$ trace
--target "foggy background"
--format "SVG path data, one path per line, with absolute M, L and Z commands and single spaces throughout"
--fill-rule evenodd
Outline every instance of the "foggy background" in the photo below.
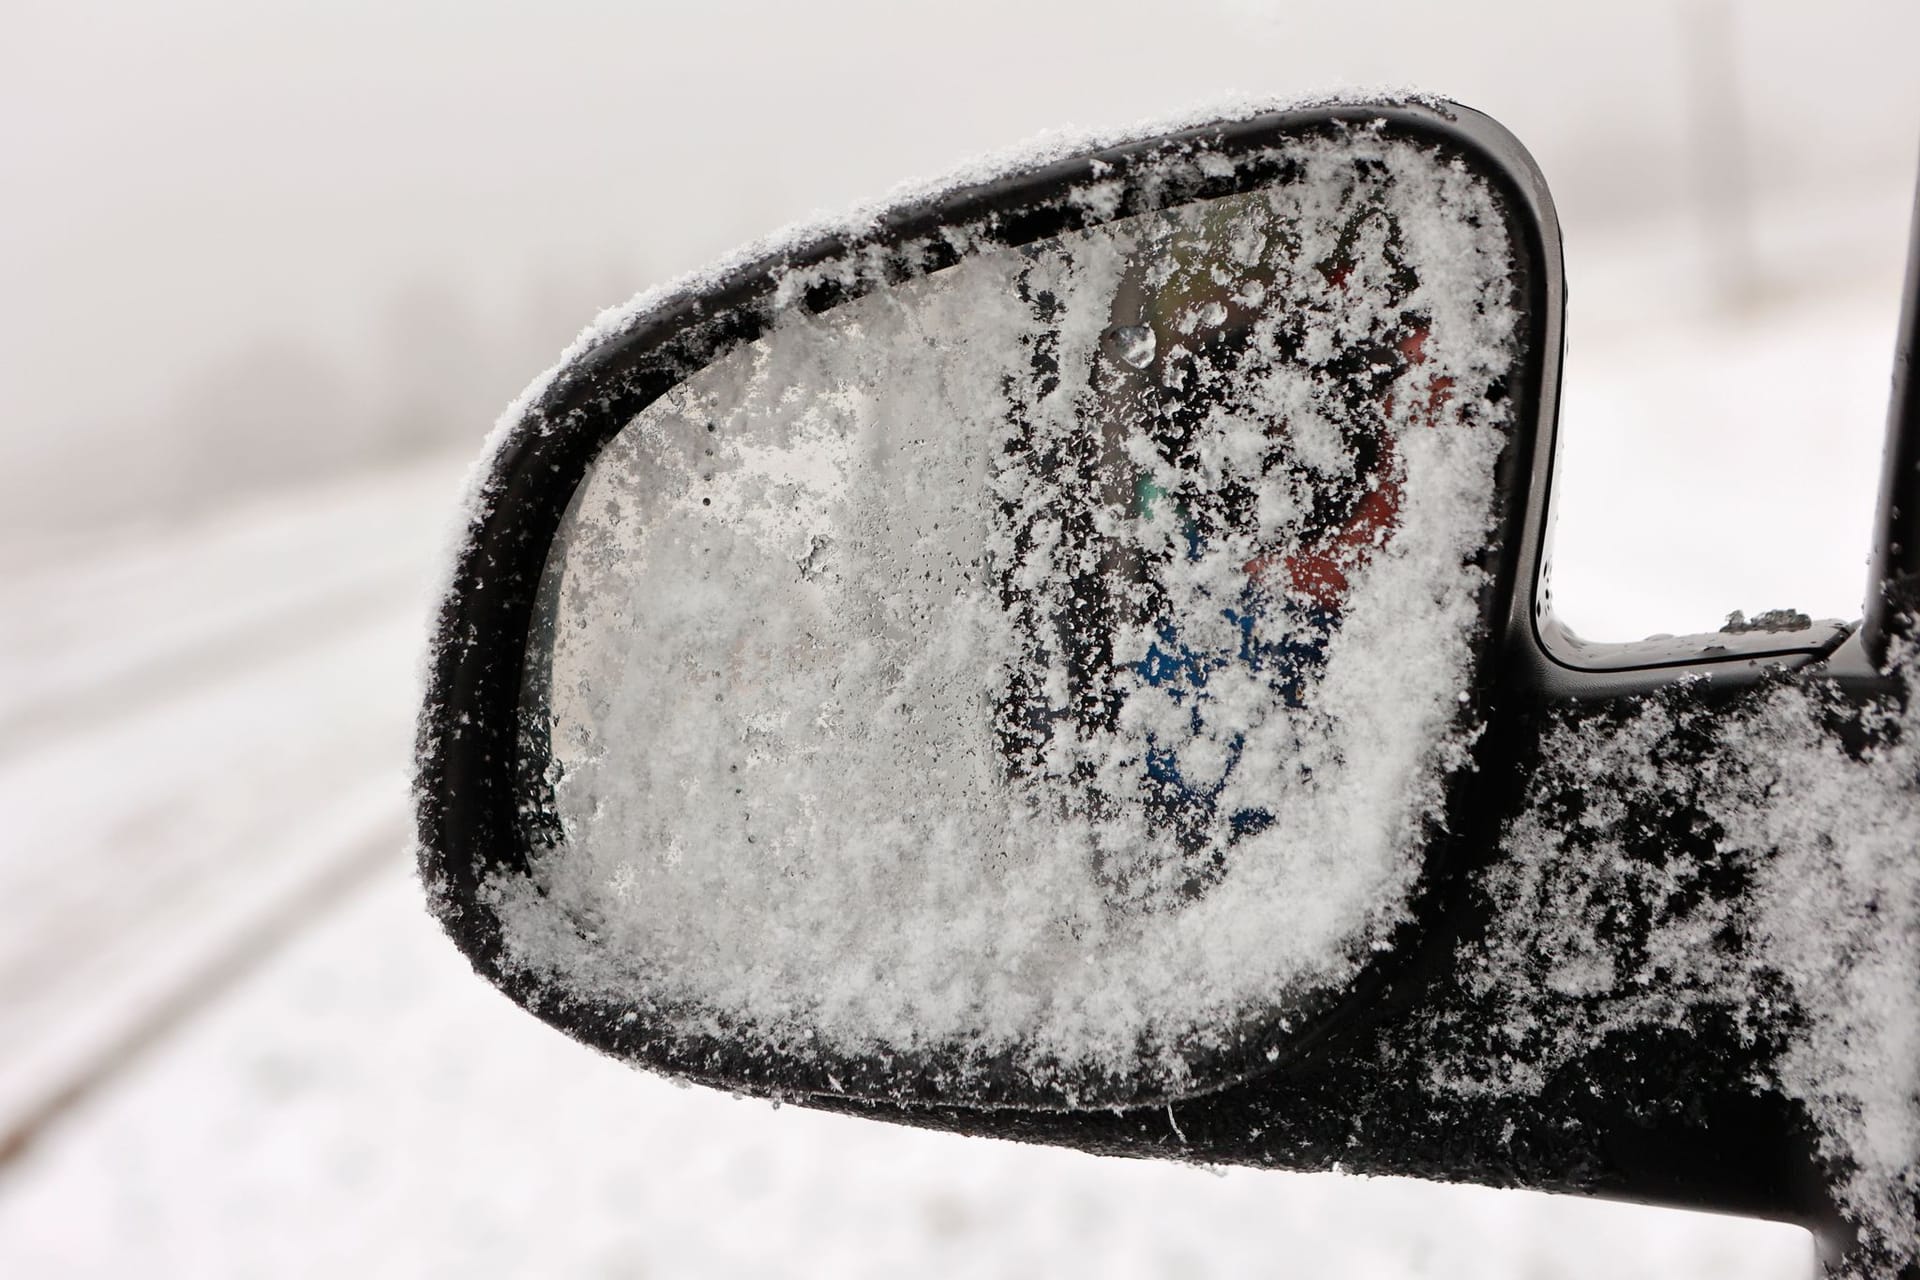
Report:
M 1604 632 L 1616 613 L 1588 553 L 1581 459 L 1629 449 L 1643 461 L 1634 502 L 1648 576 L 1672 571 L 1666 511 L 1710 482 L 1783 513 L 1738 562 L 1780 565 L 1781 591 L 1801 596 L 1849 573 L 1790 576 L 1794 468 L 1746 469 L 1752 436 L 1714 403 L 1744 388 L 1674 370 L 1656 390 L 1622 383 L 1638 340 L 1656 360 L 1683 321 L 1738 334 L 1742 321 L 1846 294 L 1875 326 L 1892 323 L 1920 96 L 1901 54 L 1920 19 L 1899 3 L 1804 6 L 1703 1 L 1514 8 L 1491 4 L 1302 5 L 1206 0 L 1188 6 L 977 4 L 927 11 L 885 3 L 515 6 L 464 4 L 14 6 L 1 62 L 5 311 L 0 313 L 0 522 L 11 558 L 42 559 L 45 541 L 193 513 L 234 497 L 473 443 L 501 408 L 595 312 L 794 219 L 840 207 L 1046 129 L 1126 124 L 1227 93 L 1297 93 L 1341 86 L 1414 86 L 1448 94 L 1507 123 L 1541 162 L 1563 214 L 1572 292 L 1568 478 L 1558 597 L 1578 629 Z M 1817 342 L 1792 361 L 1793 382 L 1820 391 L 1799 449 L 1873 482 L 1870 439 L 1879 420 L 1887 353 Z M 1653 621 L 1650 630 L 1717 624 L 1725 610 Z M 1677 596 L 1710 595 L 1729 575 L 1712 566 Z M 1811 611 L 1851 615 L 1860 589 L 1851 581 L 1836 601 Z M 1832 541 L 1864 547 L 1864 522 Z
M 840 208 L 1048 129 L 1122 126 L 1231 95 L 1417 86 L 1489 112 L 1534 152 L 1559 202 L 1571 289 L 1555 605 L 1593 639 L 1715 628 L 1732 608 L 1858 616 L 1920 124 L 1920 11 L 1905 3 L 1289 4 L 1239 1 L 959 4 L 13 4 L 0 43 L 0 806 L 13 820 L 0 848 L 0 1273 L 982 1274 L 1610 1276 L 1799 1275 L 1805 1241 L 1768 1226 L 1472 1190 L 1235 1172 L 1228 1178 L 900 1131 L 672 1090 L 560 1041 L 465 974 L 407 882 L 404 778 L 434 556 L 466 466 L 497 413 L 597 312 L 795 219 Z

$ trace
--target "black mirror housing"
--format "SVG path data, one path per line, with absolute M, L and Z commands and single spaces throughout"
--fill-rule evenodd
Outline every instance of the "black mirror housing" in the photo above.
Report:
M 479 973 L 542 1019 L 611 1056 L 705 1084 L 873 1118 L 1128 1155 L 1299 1169 L 1333 1168 L 1622 1197 L 1797 1220 L 1864 1274 L 1906 1274 L 1920 1248 L 1914 1163 L 1873 1154 L 1863 1126 L 1899 1123 L 1901 1084 L 1864 1099 L 1859 1084 L 1897 1040 L 1863 1044 L 1858 1007 L 1908 979 L 1906 1009 L 1920 1003 L 1920 870 L 1878 845 L 1851 858 L 1819 852 L 1808 822 L 1872 834 L 1849 815 L 1872 809 L 1896 845 L 1920 830 L 1901 670 L 1868 653 L 1852 629 L 1825 624 L 1612 646 L 1586 644 L 1553 621 L 1546 579 L 1565 294 L 1558 228 L 1543 178 L 1517 142 L 1489 119 L 1448 103 L 1364 103 L 1294 108 L 1046 158 L 896 205 L 866 223 L 797 240 L 660 295 L 624 317 L 532 391 L 488 457 L 436 630 L 417 750 L 420 867 L 434 913 Z M 657 1007 L 582 989 L 515 961 L 499 878 L 529 880 L 557 837 L 552 762 L 526 692 L 553 643 L 540 630 L 555 593 L 549 565 L 577 497 L 620 432 L 693 377 L 779 329 L 785 316 L 823 317 L 995 251 L 1020 252 L 1137 219 L 1286 186 L 1290 147 L 1348 136 L 1395 140 L 1434 154 L 1483 185 L 1504 224 L 1514 355 L 1493 393 L 1505 438 L 1491 477 L 1469 686 L 1460 692 L 1466 748 L 1427 824 L 1405 907 L 1351 969 L 1182 1058 L 1178 1074 L 1040 1068 L 1017 1052 L 976 1056 L 961 1073 L 950 1051 L 824 1052 L 761 1033 L 721 1010 L 696 1034 Z M 1842 922 L 1834 948 L 1807 947 L 1790 924 L 1823 909 Z M 1115 323 L 1101 339 L 1125 364 L 1130 325 Z M 1861 1044 L 1857 1063 L 1831 1061 L 1840 1043 Z M 1871 972 L 1873 990 L 1831 977 Z M 1805 784 L 1804 806 L 1778 799 Z

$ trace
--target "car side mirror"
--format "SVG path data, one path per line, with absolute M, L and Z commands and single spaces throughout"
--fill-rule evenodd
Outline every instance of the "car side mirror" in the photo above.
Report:
M 1822 1025 L 1815 999 L 1920 1001 L 1920 874 L 1883 849 L 1791 902 L 1781 868 L 1827 869 L 1774 796 L 1813 757 L 1831 772 L 1807 811 L 1874 798 L 1910 848 L 1916 805 L 1894 673 L 1848 627 L 1800 622 L 1627 646 L 1586 645 L 1553 623 L 1544 578 L 1564 293 L 1557 225 L 1538 169 L 1498 125 L 1462 108 L 1393 102 L 1294 109 L 1016 163 L 648 295 L 604 323 L 510 413 L 478 475 L 434 643 L 417 784 L 422 875 L 435 913 L 478 971 L 534 1014 L 605 1053 L 700 1084 L 883 1118 L 1133 1155 L 1432 1176 L 1637 1197 L 1796 1218 L 1875 1266 L 1912 1261 L 1915 1137 L 1899 1165 L 1847 1123 L 1849 1063 L 1814 1062 L 1792 1027 Z M 1836 955 L 1789 935 L 1794 915 L 1830 907 L 1865 930 Z M 1832 967 L 1873 956 L 1872 990 L 1834 990 Z M 1894 1085 L 1886 1123 L 1920 1105 Z

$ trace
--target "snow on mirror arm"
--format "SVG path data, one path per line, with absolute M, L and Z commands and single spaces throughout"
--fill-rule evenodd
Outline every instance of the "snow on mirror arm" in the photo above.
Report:
M 1487 563 L 1519 336 L 1508 227 L 1486 182 L 1428 143 L 1347 128 L 1241 158 L 1188 149 L 1158 163 L 1226 178 L 1251 160 L 1275 177 L 1253 187 L 1010 246 L 968 246 L 957 262 L 818 310 L 800 303 L 860 264 L 856 255 L 785 277 L 769 324 L 622 422 L 574 491 L 544 564 L 521 694 L 521 827 L 531 858 L 488 875 L 479 896 L 500 920 L 503 967 L 671 1043 L 671 1060 L 698 1077 L 703 1056 L 760 1064 L 776 1090 L 1054 1107 L 1105 1106 L 1194 1092 L 1279 1060 L 1360 975 L 1405 943 L 1430 843 L 1480 728 L 1470 693 L 1491 590 Z M 1116 213 L 1120 184 L 1092 181 L 1069 194 L 1094 221 Z

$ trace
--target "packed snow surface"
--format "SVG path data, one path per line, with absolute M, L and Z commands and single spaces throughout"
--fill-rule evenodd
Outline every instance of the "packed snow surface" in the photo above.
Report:
M 1355 131 L 1287 144 L 1291 181 L 1009 249 L 979 250 L 953 267 L 814 315 L 800 306 L 639 414 L 607 448 L 577 493 L 547 565 L 547 663 L 533 665 L 526 698 L 553 818 L 530 876 L 495 875 L 488 886 L 513 965 L 691 1037 L 727 1031 L 789 1054 L 941 1056 L 961 1097 L 971 1063 L 1010 1058 L 1041 1079 L 1148 1073 L 1177 1087 L 1192 1053 L 1225 1049 L 1351 973 L 1406 914 L 1428 825 L 1476 730 L 1466 704 L 1493 490 L 1516 340 L 1505 223 L 1481 181 L 1419 146 Z M 1234 162 L 1201 149 L 1162 162 L 1220 167 Z M 1111 194 L 1097 182 L 1079 197 L 1095 210 Z

